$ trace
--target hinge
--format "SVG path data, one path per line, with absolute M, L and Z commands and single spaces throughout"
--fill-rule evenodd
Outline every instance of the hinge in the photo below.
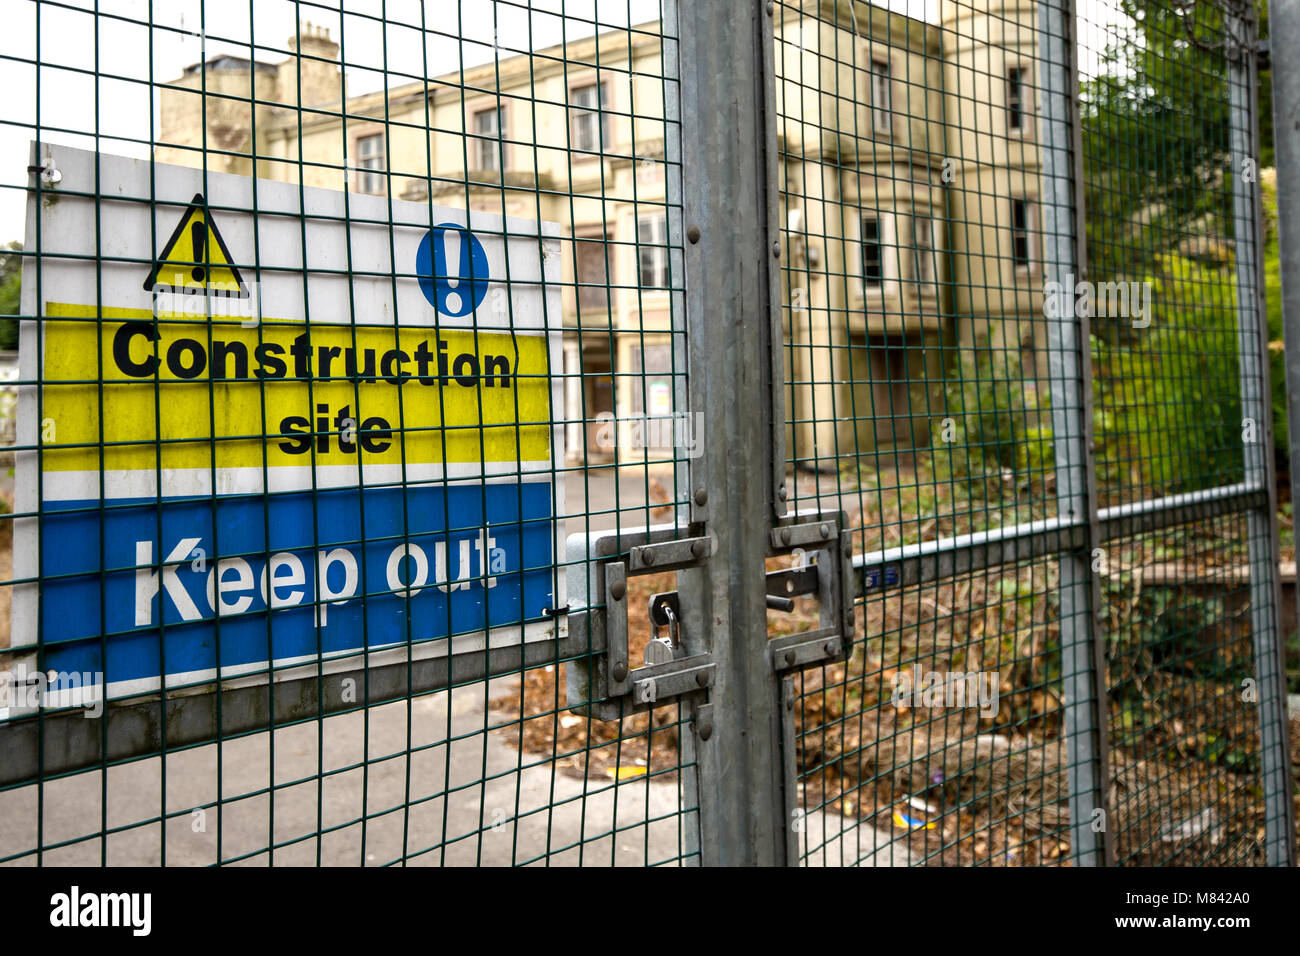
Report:
M 585 635 L 590 653 L 566 663 L 567 706 L 576 713 L 607 721 L 678 699 L 692 697 L 696 706 L 704 703 L 717 671 L 711 654 L 687 654 L 682 638 L 685 616 L 677 590 L 652 596 L 647 611 L 657 632 L 640 663 L 632 661 L 628 637 L 628 578 L 643 574 L 674 570 L 680 575 L 702 575 L 714 542 L 707 536 L 675 537 L 683 530 L 675 525 L 632 530 L 616 535 L 575 536 L 569 539 L 570 583 L 568 621 L 571 635 Z M 582 575 L 578 563 L 588 564 L 588 574 Z M 666 639 L 657 633 L 666 627 Z

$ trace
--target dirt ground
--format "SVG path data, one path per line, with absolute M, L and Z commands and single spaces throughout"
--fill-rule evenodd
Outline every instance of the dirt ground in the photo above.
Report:
M 895 834 L 917 859 L 932 865 L 1069 865 L 1068 758 L 1060 727 L 1064 703 L 1052 690 L 1048 668 L 1055 625 L 1037 609 L 998 599 L 1013 584 L 1043 590 L 1049 561 L 988 574 L 877 598 L 858 608 L 858 644 L 851 662 L 812 670 L 795 678 L 799 799 L 804 810 L 838 814 Z M 1128 728 L 1128 711 L 1115 712 L 1110 796 L 1119 857 L 1129 863 L 1252 862 L 1264 840 L 1257 786 L 1206 748 L 1225 739 L 1249 750 L 1256 728 L 1251 707 L 1206 708 L 1206 683 L 1135 659 L 1131 666 L 1154 671 L 1142 686 L 1152 725 Z M 494 702 L 494 715 L 529 754 L 550 757 L 565 774 L 592 779 L 624 779 L 644 775 L 671 780 L 679 766 L 677 743 L 687 718 L 674 704 L 610 723 L 567 712 L 561 671 L 548 667 L 527 672 L 514 692 Z M 1004 695 L 995 718 L 983 719 L 974 709 L 914 709 L 890 698 L 902 662 L 931 661 L 931 666 L 1000 667 L 1013 691 Z M 769 613 L 772 636 L 816 627 L 816 605 L 805 597 L 792 614 Z M 629 608 L 644 607 L 652 594 L 674 587 L 672 574 L 636 576 L 629 580 Z M 650 634 L 646 614 L 629 614 L 629 640 L 636 662 Z M 1004 649 L 984 663 L 986 634 Z M 1292 722 L 1293 748 L 1300 757 L 1300 722 Z M 1204 807 L 1214 807 L 1211 817 L 1198 817 Z

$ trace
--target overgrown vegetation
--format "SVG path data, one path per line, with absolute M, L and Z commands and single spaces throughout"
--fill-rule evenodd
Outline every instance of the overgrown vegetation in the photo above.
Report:
M 1174 253 L 1157 258 L 1157 271 L 1144 278 L 1153 285 L 1153 314 L 1150 327 L 1126 342 L 1092 337 L 1098 479 L 1107 498 L 1122 498 L 1131 493 L 1147 497 L 1217 486 L 1240 480 L 1243 467 L 1243 427 L 1241 413 L 1234 270 L 1226 263 L 1200 263 Z
M 1089 280 L 1152 283 L 1153 315 L 1140 328 L 1124 316 L 1094 316 L 1092 346 L 1097 474 L 1105 498 L 1147 497 L 1221 485 L 1240 479 L 1244 424 L 1241 415 L 1236 309 L 1236 260 L 1232 193 L 1235 175 L 1259 176 L 1263 194 L 1265 290 L 1271 361 L 1272 419 L 1276 461 L 1285 469 L 1288 446 L 1276 208 L 1276 181 L 1267 166 L 1272 162 L 1271 89 L 1267 72 L 1260 75 L 1261 156 L 1249 169 L 1234 162 L 1230 149 L 1231 120 L 1224 51 L 1224 13 L 1212 4 L 1177 9 L 1160 0 L 1120 0 L 1130 28 L 1117 32 L 1101 58 L 1099 74 L 1081 84 Z M 951 369 L 946 413 L 955 418 L 956 438 L 935 427 L 935 474 L 949 479 L 978 506 L 991 507 L 1013 500 L 1051 471 L 1052 437 L 1048 395 L 1024 392 L 1018 358 L 988 350 Z M 1267 12 L 1261 8 L 1260 34 L 1268 34 Z M 1265 423 L 1252 423 L 1261 439 Z
M 0 252 L 0 316 L 15 316 L 21 312 L 20 298 L 21 276 L 23 257 L 11 253 L 22 251 L 22 244 L 16 240 L 8 244 L 8 252 Z M 10 318 L 0 318 L 0 349 L 17 349 L 19 336 L 18 331 L 18 320 Z

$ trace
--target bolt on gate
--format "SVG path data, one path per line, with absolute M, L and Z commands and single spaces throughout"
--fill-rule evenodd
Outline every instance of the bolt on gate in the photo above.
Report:
M 27 220 L 3 274 L 22 294 L 7 328 L 18 344 L 0 684 L 0 859 L 7 863 L 686 864 L 916 865 L 1289 864 L 1294 851 L 1264 258 L 1273 240 L 1259 116 L 1260 25 L 1252 4 L 1149 0 L 942 0 L 937 4 L 804 0 L 459 3 L 435 16 L 415 1 L 178 6 L 144 15 L 28 0 L 0 45 L 6 148 L 23 159 L 0 192 Z

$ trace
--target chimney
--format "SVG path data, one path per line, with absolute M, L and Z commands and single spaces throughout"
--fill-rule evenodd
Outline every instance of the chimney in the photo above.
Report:
M 289 106 L 314 106 L 341 101 L 343 97 L 340 69 L 338 63 L 339 45 L 331 40 L 327 28 L 305 21 L 300 25 L 299 36 L 289 37 L 288 44 L 295 54 L 279 66 L 281 102 Z M 301 101 L 296 92 L 301 81 Z

